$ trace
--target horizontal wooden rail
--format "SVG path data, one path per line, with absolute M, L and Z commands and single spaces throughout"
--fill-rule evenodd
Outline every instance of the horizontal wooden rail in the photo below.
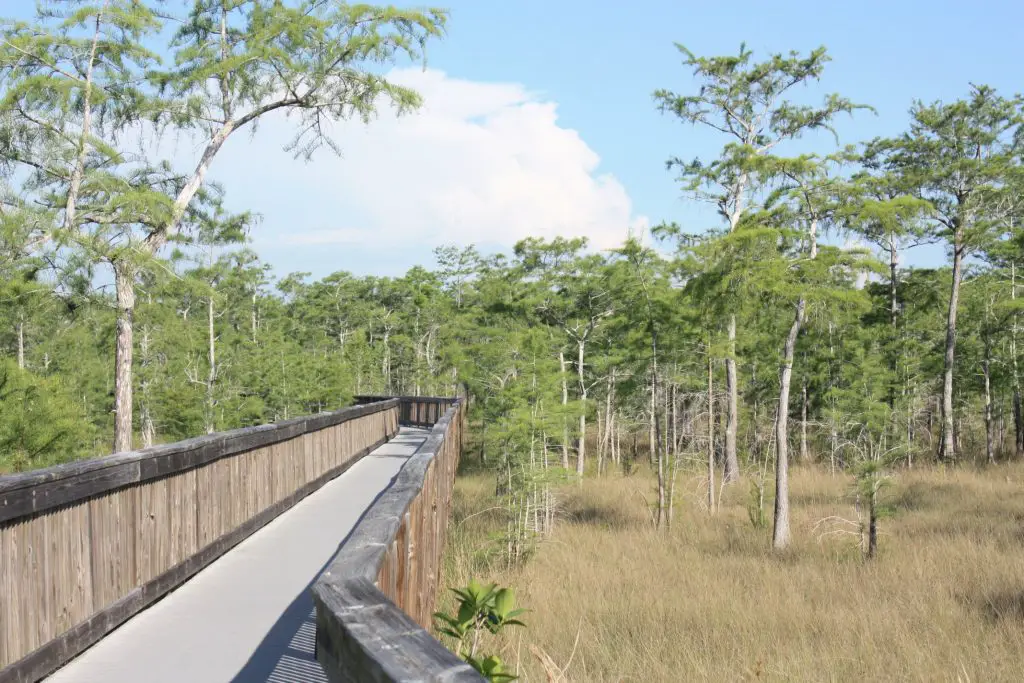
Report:
M 316 656 L 331 683 L 418 681 L 480 682 L 484 679 L 429 634 L 438 587 L 441 561 L 451 505 L 452 487 L 462 445 L 465 402 L 446 398 L 449 404 L 416 454 L 405 465 L 391 487 L 374 502 L 313 586 L 316 609 Z M 403 404 L 444 405 L 440 402 L 403 397 Z
M 398 433 L 400 400 L 388 399 L 309 417 L 206 436 L 172 444 L 0 478 L 0 682 L 32 683 L 45 676 L 181 583 Z
M 391 398 L 397 398 L 400 402 L 400 411 L 399 416 L 400 424 L 410 426 L 431 427 L 435 425 L 447 409 L 456 402 L 456 398 L 432 397 L 412 397 L 408 396 L 392 397 L 368 395 L 361 395 L 353 398 L 357 404 L 367 404 L 377 402 Z

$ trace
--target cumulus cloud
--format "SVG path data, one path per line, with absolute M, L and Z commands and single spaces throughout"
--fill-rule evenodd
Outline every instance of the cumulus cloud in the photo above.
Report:
M 266 121 L 252 139 L 232 140 L 212 172 L 226 181 L 230 197 L 243 187 L 256 207 L 290 205 L 288 226 L 281 226 L 280 209 L 272 209 L 260 241 L 284 246 L 421 244 L 428 247 L 447 242 L 508 246 L 527 236 L 585 236 L 598 248 L 617 246 L 630 233 L 641 234 L 647 230 L 647 218 L 636 215 L 624 186 L 611 174 L 599 172 L 599 157 L 575 131 L 558 125 L 557 105 L 515 83 L 487 83 L 456 79 L 439 70 L 403 69 L 390 73 L 395 81 L 418 89 L 426 103 L 420 111 L 399 118 L 386 109 L 368 126 L 356 121 L 335 124 L 331 133 L 342 149 L 342 158 L 322 150 L 310 164 L 290 160 L 279 150 L 293 126 L 282 118 Z

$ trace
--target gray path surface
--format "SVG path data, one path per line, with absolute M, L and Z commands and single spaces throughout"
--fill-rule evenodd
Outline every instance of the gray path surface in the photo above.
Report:
M 52 683 L 293 683 L 326 680 L 313 657 L 314 632 L 313 607 L 309 587 L 373 500 L 388 486 L 410 455 L 422 444 L 427 431 L 403 427 L 399 435 L 224 555 L 171 594 L 140 613 L 46 680 Z

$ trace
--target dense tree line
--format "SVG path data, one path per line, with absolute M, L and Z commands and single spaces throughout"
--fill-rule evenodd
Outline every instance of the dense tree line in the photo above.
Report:
M 0 52 L 0 228 L 0 345 L 0 436 L 4 469 L 25 468 L 335 408 L 357 393 L 469 394 L 479 437 L 472 458 L 494 468 L 508 509 L 510 559 L 551 526 L 554 482 L 650 461 L 657 478 L 656 524 L 671 525 L 679 468 L 702 467 L 710 513 L 724 485 L 748 478 L 764 505 L 768 480 L 775 478 L 774 545 L 789 542 L 788 465 L 795 460 L 856 472 L 870 491 L 885 467 L 1024 457 L 1018 280 L 1024 252 L 1021 224 L 1022 101 L 973 85 L 958 102 L 912 103 L 907 132 L 846 147 L 831 135 L 836 116 L 858 115 L 865 106 L 832 93 L 813 106 L 794 99 L 795 88 L 822 78 L 829 58 L 824 48 L 755 60 L 750 51 L 706 59 L 679 48 L 698 85 L 693 91 L 654 93 L 658 109 L 723 140 L 715 159 L 670 158 L 684 195 L 715 206 L 719 226 L 657 226 L 658 250 L 638 239 L 601 253 L 581 239 L 523 240 L 508 254 L 482 254 L 472 247 L 439 246 L 435 265 L 395 278 L 357 277 L 343 271 L 315 281 L 303 272 L 280 278 L 245 244 L 259 217 L 225 212 L 221 190 L 204 178 L 227 137 L 278 108 L 298 114 L 294 151 L 301 156 L 333 143 L 321 127 L 328 118 L 369 117 L 382 102 L 413 109 L 419 96 L 377 76 L 375 66 L 418 51 L 443 29 L 445 15 L 321 2 L 207 1 L 191 3 L 171 31 L 163 8 L 132 0 L 56 3 L 34 23 L 6 22 Z M 140 135 L 194 135 L 203 151 L 187 174 L 132 150 L 125 140 Z M 904 267 L 906 251 L 927 242 L 947 245 L 948 264 L 929 268 Z M 819 152 L 803 152 L 811 135 Z

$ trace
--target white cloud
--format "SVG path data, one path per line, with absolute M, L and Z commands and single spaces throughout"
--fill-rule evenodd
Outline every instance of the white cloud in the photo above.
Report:
M 419 112 L 398 119 L 388 110 L 368 126 L 353 121 L 334 125 L 333 136 L 343 149 L 341 159 L 324 149 L 308 165 L 273 150 L 287 140 L 294 124 L 278 117 L 264 123 L 251 141 L 243 135 L 231 140 L 213 167 L 213 176 L 224 181 L 233 205 L 246 204 L 267 214 L 266 229 L 256 244 L 301 245 L 422 245 L 428 248 L 443 242 L 490 244 L 506 247 L 525 237 L 586 236 L 596 248 L 619 245 L 630 230 L 638 234 L 647 230 L 647 218 L 635 215 L 627 191 L 613 175 L 597 172 L 599 157 L 575 131 L 558 125 L 556 104 L 526 90 L 523 85 L 475 82 L 453 78 L 437 70 L 401 69 L 390 74 L 395 81 L 418 89 L 426 101 Z M 281 225 L 282 215 L 288 215 L 288 225 Z

